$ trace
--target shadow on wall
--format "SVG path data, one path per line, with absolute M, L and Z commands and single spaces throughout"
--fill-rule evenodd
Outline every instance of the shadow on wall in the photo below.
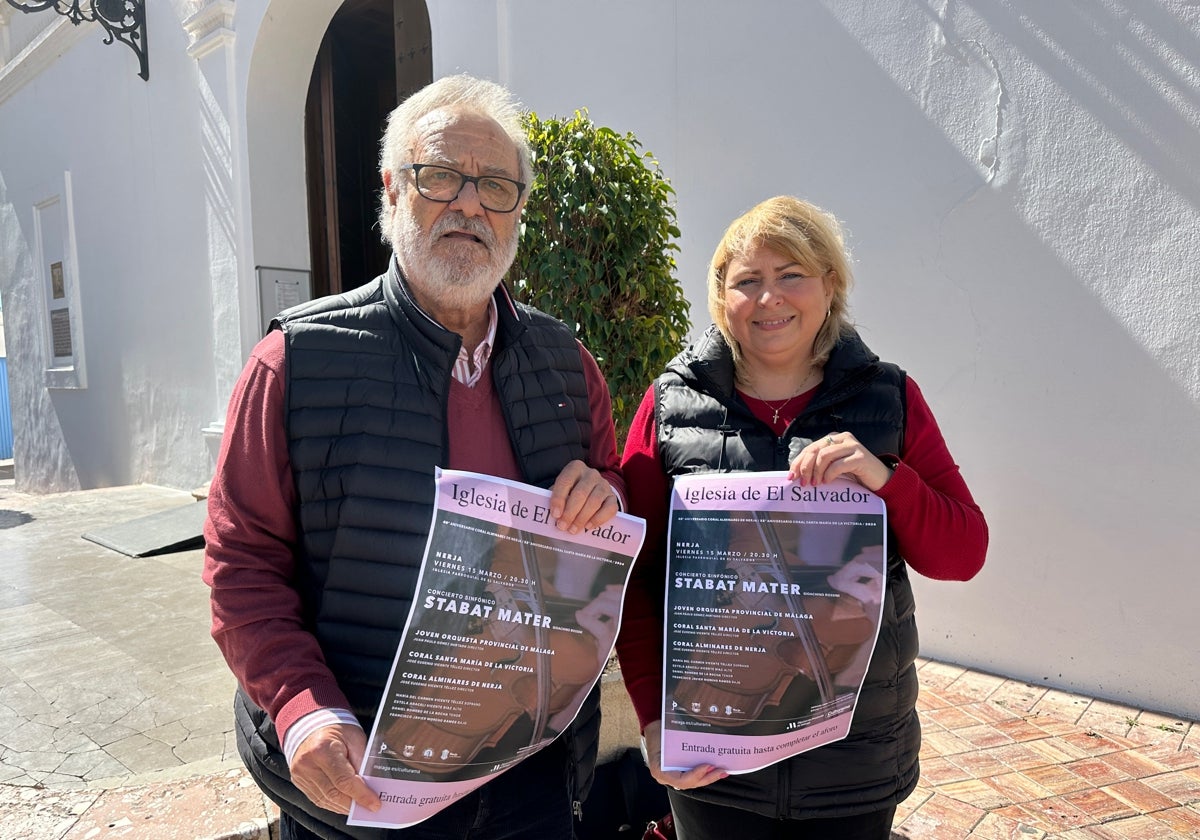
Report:
M 41 380 L 43 369 L 38 315 L 44 311 L 42 291 L 36 282 L 29 242 L 14 206 L 8 201 L 6 181 L 0 170 L 0 295 L 3 299 L 8 322 L 5 328 L 10 405 L 18 408 L 12 414 L 14 453 L 21 452 L 23 465 L 17 490 L 25 489 L 20 485 L 33 486 L 39 492 L 55 492 L 79 489 L 78 479 L 71 464 L 58 457 L 56 448 L 61 442 L 61 430 L 50 406 L 48 392 Z M 43 474 L 34 476 L 23 466 L 28 463 L 37 463 Z M 34 428 L 33 417 L 45 417 L 41 426 Z
M 1194 207 L 1200 209 L 1200 168 L 1196 164 L 1197 129 L 1200 124 L 1200 90 L 1196 85 L 1196 58 L 1200 56 L 1200 42 L 1194 29 L 1169 13 L 1158 0 L 1123 0 L 1119 3 L 1046 3 L 1041 0 L 1011 0 L 1005 3 L 966 0 L 965 4 L 990 25 L 997 35 L 1009 41 L 1099 121 Z M 1184 59 L 1188 76 L 1166 60 L 1166 55 Z
M 1189 477 L 1200 467 L 1200 412 L 1177 358 L 1157 357 L 1130 335 L 1132 326 L 1107 309 L 1094 292 L 1095 282 L 1061 259 L 1023 215 L 1015 183 L 980 189 L 947 207 L 935 231 L 937 259 L 931 268 L 945 279 L 943 293 L 960 294 L 979 350 L 976 359 L 966 360 L 946 383 L 969 399 L 958 407 L 962 421 L 946 433 L 957 453 L 961 439 L 974 441 L 968 475 L 993 526 L 992 563 L 975 586 L 955 591 L 922 581 L 923 654 L 946 655 L 1026 679 L 1189 713 L 1200 714 L 1200 705 L 1172 664 L 1191 659 L 1188 596 L 1200 583 L 1195 565 L 1180 562 L 1196 539 L 1189 511 L 1194 494 Z M 1081 21 L 1075 8 L 1027 2 L 970 5 L 1061 84 L 1164 183 L 1200 209 L 1200 119 L 1195 88 L 1155 87 L 1150 78 L 1166 79 L 1172 72 L 1103 8 Z M 1148 34 L 1192 57 L 1200 53 L 1194 37 L 1150 4 L 1131 4 L 1151 17 Z M 1123 585 L 1141 558 L 1152 559 L 1172 584 L 1139 593 Z M 1156 452 L 1169 453 L 1170 470 L 1160 470 L 1157 455 L 1134 451 L 1123 466 L 1113 460 L 1131 441 L 1155 441 Z M 939 331 L 921 312 L 939 312 L 940 302 L 927 298 L 903 315 Z M 875 224 L 896 223 L 905 209 L 885 201 Z M 938 129 L 911 115 L 901 130 L 931 133 Z M 1011 644 L 1013 626 L 1038 639 L 1037 645 Z M 904 329 L 888 313 L 889 331 L 901 343 Z M 1164 254 L 1163 270 L 1170 271 L 1171 254 Z M 1070 221 L 1056 229 L 1070 237 Z M 1055 165 L 1027 159 L 1026 166 Z
M 1200 585 L 1200 568 L 1182 561 L 1194 548 L 1192 475 L 1200 470 L 1200 408 L 1168 365 L 1179 360 L 1149 352 L 1093 292 L 1094 280 L 1060 258 L 1022 210 L 1025 186 L 1011 170 L 988 184 L 988 172 L 962 153 L 864 47 L 828 11 L 788 10 L 770 31 L 743 32 L 730 24 L 723 49 L 730 53 L 804 55 L 793 69 L 795 101 L 778 103 L 805 131 L 752 130 L 755 159 L 730 154 L 718 174 L 729 215 L 772 194 L 791 192 L 825 204 L 861 236 L 854 306 L 874 350 L 908 368 L 924 389 L 993 529 L 989 565 L 974 583 L 953 588 L 921 582 L 922 653 L 1029 680 L 1192 715 L 1200 714 L 1188 676 L 1169 664 L 1192 661 L 1191 595 Z M 1095 109 L 1119 141 L 1133 145 L 1156 177 L 1200 206 L 1200 121 L 1191 113 L 1192 92 L 1170 107 L 1170 92 L 1141 96 L 1147 82 L 1129 56 L 1089 77 L 1079 61 L 1106 62 L 1103 49 L 1062 58 L 1018 25 L 1017 10 L 988 7 L 983 14 L 1050 66 L 1044 71 L 1070 85 L 1086 80 L 1081 106 Z M 721 124 L 763 129 L 762 101 L 737 95 L 737 81 L 717 79 L 703 94 L 722 105 Z M 681 150 L 680 188 L 712 180 L 711 146 Z M 1171 584 L 1142 590 L 1123 585 L 1146 558 L 1161 559 Z M 1060 32 L 1071 18 L 1028 1 L 1028 16 L 1081 52 L 1079 39 Z M 702 72 L 703 50 L 682 46 L 681 72 Z M 680 135 L 704 137 L 711 115 L 700 112 Z M 1196 53 L 1192 37 L 1169 32 L 1163 43 Z M 1066 178 L 1051 159 L 1016 164 Z M 812 67 L 838 84 L 802 84 Z M 1069 240 L 1073 222 L 1054 220 L 1052 229 Z M 1101 10 L 1088 29 L 1118 25 Z M 714 243 L 720 231 L 692 231 L 700 242 Z M 975 348 L 962 358 L 946 356 L 945 347 Z M 1090 230 L 1079 237 L 1081 248 L 1102 235 Z M 1161 130 L 1146 126 L 1164 108 Z M 1099 92 L 1104 83 L 1116 87 L 1111 100 Z M 1141 100 L 1127 115 L 1121 100 Z M 1171 19 L 1157 19 L 1153 29 L 1170 28 Z M 1153 452 L 1128 444 L 1153 441 Z

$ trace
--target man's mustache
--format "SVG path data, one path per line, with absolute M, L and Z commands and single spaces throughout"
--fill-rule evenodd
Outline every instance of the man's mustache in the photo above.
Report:
M 447 213 L 437 219 L 431 231 L 432 237 L 437 238 L 446 233 L 453 231 L 464 231 L 479 238 L 484 245 L 490 250 L 494 248 L 496 243 L 494 233 L 481 219 L 468 217 L 456 211 L 452 213 Z

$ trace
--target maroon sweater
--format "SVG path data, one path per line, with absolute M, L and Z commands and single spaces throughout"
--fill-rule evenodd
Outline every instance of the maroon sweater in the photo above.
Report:
M 203 577 L 212 589 L 212 634 L 236 678 L 252 700 L 271 715 L 282 743 L 290 726 L 308 713 L 324 709 L 347 709 L 349 704 L 326 665 L 315 637 L 303 626 L 300 597 L 292 583 L 298 537 L 295 514 L 297 502 L 284 427 L 284 335 L 277 331 L 268 334 L 255 348 L 234 389 L 229 406 L 216 476 L 210 490 Z M 488 370 L 473 389 L 451 379 L 448 409 L 449 453 L 446 468 L 468 470 L 516 480 L 522 479 Z M 623 502 L 625 486 L 620 473 L 608 387 L 592 356 L 580 345 L 593 426 L 588 465 L 602 472 Z

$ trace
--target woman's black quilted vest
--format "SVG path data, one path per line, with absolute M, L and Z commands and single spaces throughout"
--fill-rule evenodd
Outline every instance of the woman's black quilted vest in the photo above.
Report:
M 754 416 L 734 392 L 734 364 L 728 345 L 715 327 L 673 361 L 655 383 L 658 444 L 665 471 L 671 476 L 697 472 L 784 470 L 806 444 L 831 432 L 850 432 L 876 455 L 902 455 L 905 414 L 905 374 L 899 367 L 880 361 L 854 333 L 841 339 L 824 368 L 824 380 L 806 410 L 792 422 L 782 438 Z M 915 706 L 918 684 L 914 662 L 919 649 L 913 599 L 906 566 L 889 531 L 888 577 L 883 622 L 848 738 L 758 771 L 734 777 L 686 793 L 708 801 L 731 804 L 775 817 L 794 819 L 841 816 L 880 810 L 902 801 L 917 784 L 920 731 Z
M 430 320 L 413 302 L 393 260 L 390 272 L 351 292 L 314 301 L 281 314 L 275 321 L 286 337 L 286 428 L 298 502 L 297 584 L 303 596 L 304 620 L 318 639 L 327 663 L 369 733 L 413 599 L 433 511 L 435 468 L 445 464 L 448 442 L 446 415 L 451 373 L 462 339 Z M 548 488 L 570 459 L 586 460 L 592 435 L 588 393 L 578 346 L 568 327 L 539 311 L 513 302 L 502 288 L 497 291 L 498 329 L 490 367 L 518 464 L 527 483 Z M 314 807 L 290 783 L 274 729 L 264 713 L 240 691 L 236 702 L 242 755 L 270 796 L 293 813 Z M 576 797 L 590 784 L 599 732 L 598 691 L 594 691 L 564 738 L 574 760 Z M 367 837 L 373 832 L 342 829 Z

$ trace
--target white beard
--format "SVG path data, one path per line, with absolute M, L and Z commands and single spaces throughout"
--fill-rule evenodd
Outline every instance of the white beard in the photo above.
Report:
M 428 235 L 421 231 L 413 215 L 398 207 L 394 216 L 392 239 L 398 260 L 410 285 L 419 298 L 439 309 L 463 311 L 478 307 L 489 299 L 514 260 L 519 242 L 519 226 L 515 226 L 508 242 L 498 242 L 493 231 L 482 219 L 465 217 L 462 213 L 448 211 L 437 219 Z M 482 261 L 473 252 L 474 246 L 466 242 L 443 244 L 439 254 L 433 253 L 433 243 L 447 230 L 465 230 L 478 237 L 488 251 L 489 258 Z

